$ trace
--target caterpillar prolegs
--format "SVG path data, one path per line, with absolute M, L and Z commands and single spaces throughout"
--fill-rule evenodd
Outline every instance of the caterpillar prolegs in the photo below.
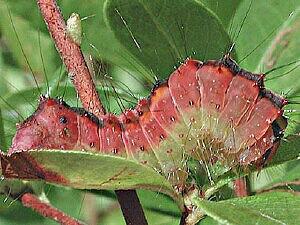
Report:
M 230 168 L 252 164 L 260 166 L 272 157 L 278 148 L 280 140 L 287 124 L 282 108 L 287 104 L 287 100 L 264 88 L 264 75 L 250 73 L 241 68 L 226 54 L 221 60 L 215 60 L 204 62 L 188 59 L 164 81 L 156 84 L 147 99 L 141 99 L 134 109 L 128 109 L 118 116 L 111 114 L 103 116 L 99 119 L 84 110 L 70 107 L 63 101 L 51 98 L 41 97 L 39 106 L 35 113 L 19 126 L 8 154 L 31 149 L 58 149 L 91 151 L 123 157 L 135 160 L 164 174 L 177 189 L 181 190 L 188 176 L 186 162 L 190 157 L 205 162 L 214 163 L 218 161 Z

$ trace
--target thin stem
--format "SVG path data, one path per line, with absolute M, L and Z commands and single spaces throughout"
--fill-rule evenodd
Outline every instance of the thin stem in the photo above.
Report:
M 187 219 L 188 213 L 186 212 L 182 212 L 182 213 L 179 225 L 186 225 L 186 217 Z
M 38 5 L 50 33 L 55 43 L 57 49 L 71 77 L 71 79 L 76 89 L 83 106 L 86 110 L 93 113 L 98 117 L 100 117 L 106 113 L 101 102 L 93 81 L 83 56 L 79 45 L 73 42 L 69 36 L 67 35 L 65 22 L 57 5 L 55 0 L 37 0 Z M 146 225 L 147 223 L 143 210 L 135 190 L 116 191 L 117 196 L 125 219 L 128 223 L 126 224 L 135 224 Z M 131 213 L 133 209 L 135 213 Z
M 103 106 L 99 100 L 99 96 L 96 90 L 93 80 L 83 56 L 79 45 L 76 44 L 67 34 L 66 28 L 66 24 L 60 11 L 57 5 L 55 0 L 37 0 L 37 2 L 44 20 L 53 39 L 56 47 L 68 71 L 70 77 L 73 83 L 80 98 L 84 108 L 93 113 L 99 117 L 105 113 Z
M 146 225 L 148 224 L 145 217 L 144 213 L 139 200 L 137 196 L 136 191 L 130 190 L 132 191 L 124 190 L 119 190 L 115 191 L 118 200 L 121 206 L 121 207 L 126 224 L 131 225 L 137 225 L 135 224 L 142 225 Z
M 247 182 L 246 178 L 245 177 L 241 177 L 237 179 L 234 182 L 234 191 L 236 196 L 239 197 L 245 197 L 249 195 L 248 191 Z
M 26 207 L 30 208 L 42 215 L 42 216 L 53 219 L 63 225 L 83 225 L 84 223 L 79 221 L 74 218 L 71 217 L 47 203 L 41 200 L 33 194 L 29 193 L 24 193 L 20 198 L 21 203 Z

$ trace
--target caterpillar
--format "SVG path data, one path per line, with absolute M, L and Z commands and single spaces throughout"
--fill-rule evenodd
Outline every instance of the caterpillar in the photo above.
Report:
M 184 195 L 186 185 L 191 175 L 188 169 L 187 161 L 192 158 L 201 162 L 213 164 L 221 163 L 230 169 L 238 166 L 247 167 L 252 164 L 260 167 L 269 161 L 276 152 L 287 123 L 285 118 L 282 114 L 282 108 L 288 102 L 283 98 L 274 94 L 264 88 L 264 78 L 263 74 L 256 75 L 243 70 L 226 55 L 222 60 L 202 62 L 190 59 L 186 60 L 170 77 L 167 81 L 158 82 L 153 89 L 148 99 L 142 99 L 134 109 L 128 109 L 119 116 L 111 114 L 97 118 L 93 115 L 81 109 L 69 107 L 63 100 L 41 96 L 39 107 L 34 115 L 18 126 L 18 130 L 8 154 L 10 164 L 3 164 L 6 177 L 17 175 L 9 174 L 10 167 L 14 162 L 17 166 L 19 161 L 13 159 L 24 154 L 13 154 L 30 149 L 57 149 L 90 151 L 107 155 L 113 155 L 134 160 L 157 171 L 165 176 L 173 185 L 180 195 Z M 44 173 L 43 167 L 32 162 L 34 173 L 33 179 L 39 178 L 56 183 L 68 185 L 68 181 L 58 174 Z M 80 163 L 80 169 L 84 170 L 86 164 Z M 19 165 L 20 173 L 27 169 Z M 242 125 L 250 130 L 246 134 Z M 98 169 L 99 174 L 107 172 Z M 31 158 L 23 157 L 24 161 Z M 190 207 L 185 202 L 185 207 Z M 191 210 L 196 206 L 192 205 Z
M 91 151 L 128 158 L 150 167 L 163 174 L 177 190 L 181 191 L 185 184 L 188 176 L 187 169 L 187 161 L 190 157 L 203 162 L 215 163 L 219 162 L 230 168 L 252 164 L 262 166 L 273 157 L 279 146 L 281 138 L 287 125 L 287 121 L 283 114 L 283 108 L 289 101 L 264 87 L 264 74 L 254 74 L 241 69 L 229 55 L 225 55 L 221 60 L 212 60 L 204 62 L 188 59 L 165 80 L 157 83 L 153 88 L 149 97 L 140 100 L 134 109 L 125 110 L 121 115 L 108 114 L 98 118 L 82 109 L 70 107 L 62 100 L 45 97 L 41 97 L 39 106 L 35 113 L 19 125 L 8 155 L 21 151 L 32 149 L 58 149 Z

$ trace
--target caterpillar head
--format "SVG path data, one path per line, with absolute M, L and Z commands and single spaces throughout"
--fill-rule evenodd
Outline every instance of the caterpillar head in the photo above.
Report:
M 71 147 L 77 140 L 78 135 L 77 130 L 77 114 L 75 113 L 62 101 L 44 97 L 40 97 L 40 102 L 38 108 L 35 113 L 18 126 L 17 124 L 17 131 L 13 139 L 11 148 L 9 150 L 9 154 L 20 151 L 25 151 L 31 149 L 51 148 L 62 149 L 70 149 Z

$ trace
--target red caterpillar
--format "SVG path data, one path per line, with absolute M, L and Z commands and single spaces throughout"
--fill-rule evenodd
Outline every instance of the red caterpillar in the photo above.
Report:
M 264 74 L 253 74 L 242 69 L 228 56 L 224 56 L 222 60 L 202 62 L 190 59 L 186 60 L 167 80 L 156 85 L 153 89 L 149 98 L 140 100 L 135 109 L 126 111 L 119 116 L 108 114 L 99 119 L 83 110 L 71 108 L 62 101 L 54 99 L 42 97 L 37 111 L 19 126 L 8 154 L 29 149 L 71 149 L 100 152 L 104 154 L 110 154 L 132 159 L 161 171 L 171 182 L 175 186 L 179 187 L 184 184 L 187 177 L 186 166 L 186 160 L 190 157 L 207 162 L 214 162 L 218 161 L 230 167 L 252 164 L 263 165 L 276 151 L 287 123 L 283 115 L 283 106 L 287 104 L 287 100 L 265 89 L 263 82 Z

